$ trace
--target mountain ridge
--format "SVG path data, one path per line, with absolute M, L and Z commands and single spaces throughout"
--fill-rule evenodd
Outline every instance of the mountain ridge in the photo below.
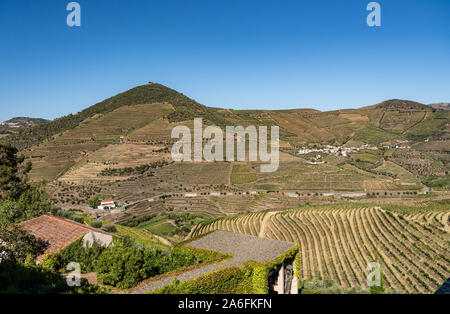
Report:
M 317 131 L 319 139 L 330 140 L 334 138 L 351 136 L 352 132 L 348 130 L 358 124 L 358 128 L 365 128 L 365 122 L 386 131 L 403 131 L 402 127 L 411 127 L 427 119 L 433 109 L 423 104 L 408 100 L 392 99 L 370 106 L 357 109 L 346 109 L 331 111 L 321 111 L 313 109 L 263 110 L 238 110 L 210 107 L 203 105 L 179 92 L 160 84 L 151 82 L 133 88 L 106 99 L 75 114 L 70 114 L 46 123 L 34 126 L 2 138 L 2 142 L 8 141 L 22 150 L 26 149 L 50 139 L 54 136 L 79 127 L 81 123 L 98 115 L 107 115 L 118 109 L 143 104 L 167 103 L 173 106 L 173 110 L 166 115 L 158 118 L 166 118 L 169 123 L 174 123 L 192 120 L 197 117 L 203 117 L 205 124 L 223 127 L 227 125 L 271 125 L 280 124 L 286 136 L 290 135 L 304 136 L 308 140 L 315 137 L 306 134 L 310 128 L 312 133 Z M 419 117 L 410 117 L 412 111 L 423 111 L 424 115 Z M 397 118 L 400 113 L 385 112 L 394 110 L 404 111 L 404 117 Z

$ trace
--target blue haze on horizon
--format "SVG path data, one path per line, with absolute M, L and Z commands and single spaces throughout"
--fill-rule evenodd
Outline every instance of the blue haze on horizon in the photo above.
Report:
M 82 27 L 69 28 L 66 24 L 68 0 L 1 0 L 0 5 L 0 122 L 16 116 L 26 116 L 52 119 L 79 111 L 104 99 L 150 81 L 160 83 L 179 91 L 207 106 L 240 109 L 269 109 L 312 108 L 324 111 L 367 106 L 392 98 L 408 99 L 428 104 L 450 101 L 450 0 L 380 0 L 383 26 L 370 28 L 366 23 L 368 0 L 225 0 L 79 0 L 82 10 Z

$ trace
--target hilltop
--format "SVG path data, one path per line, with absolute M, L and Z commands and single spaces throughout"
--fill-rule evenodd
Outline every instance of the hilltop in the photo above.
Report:
M 420 103 L 408 100 L 394 99 L 390 100 L 388 100 L 380 103 L 376 105 L 377 110 L 378 109 L 399 110 L 412 110 L 427 111 L 431 111 L 432 109 L 425 105 Z
M 84 121 L 95 116 L 106 115 L 120 108 L 144 104 L 168 103 L 172 105 L 174 109 L 167 116 L 170 122 L 183 121 L 191 119 L 195 117 L 201 116 L 214 123 L 220 124 L 222 118 L 212 109 L 201 105 L 178 92 L 159 84 L 151 83 L 137 87 L 107 99 L 75 114 L 71 114 L 52 121 L 43 125 L 39 125 L 29 128 L 7 138 L 5 141 L 10 141 L 17 147 L 23 149 L 30 147 L 63 132 L 74 129 Z
M 0 133 L 6 133 L 10 131 L 20 129 L 32 127 L 44 124 L 48 122 L 48 120 L 39 118 L 20 117 L 16 117 L 0 123 Z

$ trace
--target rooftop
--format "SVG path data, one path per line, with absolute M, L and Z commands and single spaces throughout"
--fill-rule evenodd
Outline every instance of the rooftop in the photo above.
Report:
M 49 245 L 44 255 L 38 257 L 38 260 L 42 260 L 45 255 L 55 253 L 59 251 L 92 231 L 103 233 L 103 231 L 62 218 L 48 215 L 45 215 L 23 222 L 19 224 L 22 228 L 28 231 L 37 238 L 47 241 Z

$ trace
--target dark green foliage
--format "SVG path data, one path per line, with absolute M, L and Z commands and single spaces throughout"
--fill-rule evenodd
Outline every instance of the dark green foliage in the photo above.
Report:
M 95 197 L 94 198 L 89 200 L 88 203 L 91 208 L 96 209 L 99 205 L 100 207 L 101 203 L 100 199 L 97 196 Z
M 94 228 L 101 228 L 103 224 L 102 223 L 101 221 L 93 221 L 89 224 Z
M 24 157 L 18 154 L 18 150 L 7 142 L 6 144 L 0 144 L 0 219 L 15 223 L 30 219 L 41 215 L 50 211 L 50 205 L 47 200 L 48 196 L 42 184 L 32 185 L 28 184 L 28 180 L 27 175 L 32 167 L 31 163 L 27 163 L 23 166 Z
M 116 233 L 117 231 L 117 229 L 115 225 L 106 225 L 101 229 L 103 230 L 110 233 Z
M 35 267 L 25 266 L 20 263 L 13 261 L 8 261 L 0 263 L 0 293 L 27 293 L 32 294 L 36 293 L 41 294 L 66 292 L 70 289 L 69 288 L 65 280 L 58 274 L 40 267 L 34 266 Z
M 137 248 L 123 243 L 119 243 L 112 248 L 105 250 L 98 259 L 94 262 L 94 266 L 99 282 L 123 289 L 127 289 L 135 286 L 140 282 L 146 279 L 178 269 L 194 265 L 199 262 L 195 255 L 181 250 L 174 249 L 169 252 L 165 252 L 146 248 Z
M 430 176 L 424 179 L 423 182 L 425 185 L 430 187 L 437 188 L 447 188 L 447 190 L 450 186 L 450 175 L 445 175 L 447 176 Z
M 3 260 L 17 260 L 24 262 L 30 255 L 33 259 L 39 255 L 43 254 L 48 244 L 44 241 L 36 238 L 28 232 L 17 225 L 4 220 L 0 220 L 0 250 Z
M 81 216 L 75 215 L 71 215 L 69 219 L 70 219 L 81 224 L 84 224 L 84 218 Z
M 124 226 L 131 227 L 135 227 L 144 222 L 150 221 L 151 220 L 157 217 L 157 214 L 152 214 L 150 215 L 144 215 L 144 216 L 132 219 L 120 224 Z M 124 216 L 125 218 L 125 215 Z
M 27 186 L 22 192 L 20 196 L 16 199 L 8 198 L 9 199 L 0 200 L 0 217 L 11 222 L 20 222 L 40 216 L 51 211 L 51 207 L 47 199 L 48 195 L 43 186 L 39 184 L 34 186 Z
M 84 248 L 82 239 L 79 239 L 58 253 L 56 254 L 46 256 L 46 257 L 43 263 L 44 267 L 53 271 L 64 271 L 66 266 L 71 262 L 76 262 L 80 264 L 82 273 L 85 273 L 94 271 L 94 261 L 98 259 L 99 257 L 107 248 L 101 246 L 95 243 L 89 248 Z
M 159 274 L 161 265 L 158 263 L 160 251 L 138 250 L 129 246 L 117 246 L 109 250 L 105 251 L 95 263 L 95 269 L 97 273 L 97 279 L 102 283 L 124 289 L 133 287 L 143 280 L 152 276 Z
M 373 294 L 382 294 L 386 293 L 386 291 L 384 287 L 382 286 L 374 286 L 370 288 L 370 293 Z
M 63 210 L 60 208 L 53 208 L 51 209 L 51 213 L 54 217 L 55 216 L 72 220 L 79 223 L 84 224 L 84 217 L 76 214 L 76 210 L 70 209 L 72 210 Z
M 9 143 L 0 144 L 0 197 L 14 199 L 18 199 L 23 192 L 27 187 L 26 180 L 26 176 L 31 170 L 32 166 L 29 162 L 23 166 L 24 159 L 23 155 L 18 156 L 18 150 Z
M 62 293 L 67 294 L 82 294 L 105 293 L 106 291 L 96 286 L 89 285 L 86 280 L 82 279 L 81 282 L 81 287 L 69 287 L 65 279 L 59 274 L 48 269 L 46 269 L 40 266 L 27 266 L 15 261 L 6 261 L 1 263 L 0 264 L 0 294 L 58 294 Z
M 0 144 L 0 238 L 2 242 L 0 245 L 0 251 L 9 259 L 16 259 L 20 261 L 24 261 L 28 255 L 34 257 L 43 253 L 47 244 L 31 235 L 19 227 L 16 223 L 36 217 L 50 210 L 50 206 L 47 200 L 47 194 L 41 185 L 30 186 L 27 182 L 27 174 L 31 169 L 31 164 L 27 163 L 24 167 L 21 166 L 25 157 L 17 155 L 17 149 L 8 144 Z

